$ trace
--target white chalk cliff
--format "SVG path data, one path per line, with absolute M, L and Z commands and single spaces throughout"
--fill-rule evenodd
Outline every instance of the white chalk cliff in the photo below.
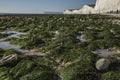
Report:
M 94 7 L 92 7 L 88 5 L 84 5 L 81 9 L 77 10 L 66 10 L 65 9 L 64 14 L 84 14 L 97 13 L 102 13 L 115 12 L 120 11 L 120 0 L 96 0 L 96 3 Z

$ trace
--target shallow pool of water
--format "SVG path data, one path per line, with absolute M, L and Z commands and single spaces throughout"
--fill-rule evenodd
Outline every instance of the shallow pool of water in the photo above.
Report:
M 5 32 L 0 32 L 2 34 L 11 34 L 9 36 L 5 38 L 1 38 L 0 41 L 0 48 L 5 49 L 3 50 L 9 49 L 13 49 L 20 52 L 23 52 L 23 50 L 21 50 L 18 46 L 10 44 L 10 42 L 9 41 L 5 41 L 5 40 L 13 37 L 16 38 L 20 38 L 19 35 L 25 35 L 27 33 L 13 31 L 3 31 Z
M 83 38 L 79 35 L 77 35 L 76 39 L 77 39 L 81 42 L 86 42 L 87 40 Z
M 0 48 L 5 50 L 9 49 L 13 49 L 17 51 L 25 54 L 26 55 L 32 55 L 45 56 L 45 54 L 40 52 L 32 52 L 24 50 L 19 48 L 19 46 L 14 45 L 10 44 L 10 42 L 9 41 L 5 41 L 6 39 L 13 38 L 13 37 L 16 38 L 20 38 L 20 35 L 26 35 L 26 33 L 13 31 L 3 31 L 5 32 L 0 32 L 2 34 L 9 34 L 11 35 L 6 38 L 1 38 L 0 41 Z
M 117 52 L 113 50 L 105 49 L 98 49 L 94 51 L 93 52 L 93 53 L 98 55 L 100 57 L 114 57 Z
M 13 38 L 12 37 L 16 38 L 20 38 L 19 35 L 26 35 L 26 33 L 22 32 L 10 31 L 2 31 L 4 32 L 0 32 L 2 34 L 9 34 L 11 35 L 7 37 L 9 38 Z

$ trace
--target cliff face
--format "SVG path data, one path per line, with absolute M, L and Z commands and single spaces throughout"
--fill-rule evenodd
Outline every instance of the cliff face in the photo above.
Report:
M 94 10 L 101 13 L 106 12 L 115 11 L 120 10 L 120 0 L 97 0 L 96 3 Z
M 64 14 L 88 14 L 92 13 L 92 12 L 94 8 L 87 5 L 84 5 L 81 9 L 77 10 L 66 10 L 65 9 Z
M 83 14 L 96 13 L 101 13 L 114 12 L 120 11 L 120 0 L 96 0 L 96 2 L 95 7 L 91 7 L 87 5 L 83 6 L 84 7 L 78 10 L 73 10 L 71 11 L 67 10 L 63 13 L 68 14 Z

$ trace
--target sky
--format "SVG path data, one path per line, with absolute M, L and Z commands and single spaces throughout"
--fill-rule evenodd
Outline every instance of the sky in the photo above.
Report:
M 67 9 L 80 9 L 83 5 L 88 4 L 94 4 L 95 2 L 95 0 L 0 0 L 0 13 L 35 13 L 50 12 L 62 12 Z

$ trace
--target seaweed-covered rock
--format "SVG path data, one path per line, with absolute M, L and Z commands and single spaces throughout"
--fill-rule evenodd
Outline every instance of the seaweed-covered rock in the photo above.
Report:
M 99 59 L 96 63 L 96 67 L 98 71 L 99 69 L 99 71 L 108 69 L 109 65 L 110 65 L 110 61 L 107 59 L 102 58 L 104 59 Z
M 120 80 L 120 73 L 119 72 L 115 72 L 112 71 L 108 72 L 107 72 L 102 75 L 101 80 Z
M 22 60 L 22 61 L 17 64 L 17 65 L 10 70 L 10 72 L 13 76 L 15 79 L 20 77 L 26 74 L 27 74 L 32 71 L 35 65 L 36 64 L 32 61 L 28 60 Z
M 0 80 L 13 80 L 12 76 L 9 74 L 9 69 L 4 67 L 0 68 Z
M 22 53 L 15 51 L 17 50 L 9 49 L 5 51 L 4 56 L 7 56 L 11 54 L 18 54 L 18 55 Z
M 2 57 L 4 53 L 4 50 L 0 48 L 0 57 Z
M 8 34 L 4 34 L 0 33 L 0 38 L 4 38 L 8 36 Z
M 44 66 L 41 66 L 37 67 L 30 73 L 20 78 L 20 80 L 58 80 L 58 77 L 53 70 L 48 67 Z
M 4 52 L 4 50 L 0 48 L 0 54 L 3 54 Z
M 3 57 L 2 58 L 0 61 L 0 66 L 3 65 L 10 63 L 13 61 L 17 60 L 17 54 L 13 54 Z
M 97 80 L 97 72 L 93 65 L 94 63 L 94 59 L 95 61 L 94 55 L 91 53 L 87 53 L 82 55 L 75 61 L 73 62 L 75 63 L 71 64 L 63 69 L 59 71 L 60 73 L 60 77 L 61 75 L 62 80 L 94 80 L 92 79 Z

